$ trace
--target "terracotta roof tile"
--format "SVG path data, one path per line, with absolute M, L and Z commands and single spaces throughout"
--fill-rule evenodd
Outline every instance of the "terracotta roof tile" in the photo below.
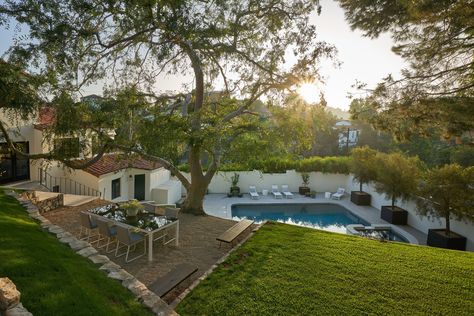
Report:
M 55 117 L 55 109 L 51 107 L 47 106 L 40 108 L 38 116 L 38 121 L 34 126 L 35 129 L 42 130 L 49 126 L 50 126 L 54 123 Z
M 125 158 L 120 154 L 107 154 L 109 155 L 104 155 L 101 159 L 92 165 L 84 169 L 83 170 L 97 177 L 113 172 L 128 168 L 133 168 L 147 170 L 153 170 L 162 167 L 160 163 L 147 160 L 140 157 Z

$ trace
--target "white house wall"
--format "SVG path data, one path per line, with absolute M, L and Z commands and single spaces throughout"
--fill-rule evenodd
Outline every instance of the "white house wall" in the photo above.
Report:
M 302 183 L 301 173 L 292 170 L 281 174 L 266 174 L 255 171 L 236 172 L 240 175 L 238 185 L 243 193 L 248 193 L 248 186 L 255 185 L 259 193 L 264 189 L 270 190 L 272 184 L 279 185 L 280 189 L 282 184 L 288 184 L 291 192 L 298 192 L 298 188 Z M 345 187 L 349 193 L 352 190 L 359 190 L 359 183 L 352 181 L 352 175 L 332 174 L 326 174 L 318 172 L 310 172 L 310 189 L 319 192 L 335 192 L 338 187 Z M 412 200 L 407 201 L 398 201 L 397 205 L 408 211 L 408 224 L 413 227 L 427 234 L 429 228 L 440 228 L 444 227 L 444 220 L 430 219 L 425 216 L 421 216 L 416 213 L 416 203 Z M 213 178 L 209 186 L 209 193 L 229 193 L 231 184 L 231 178 L 235 172 L 218 172 Z M 451 226 L 452 230 L 468 238 L 467 245 L 467 250 L 474 251 L 474 223 L 467 223 L 451 220 Z M 379 194 L 370 186 L 364 185 L 364 190 L 372 195 L 372 206 L 380 211 L 381 205 L 390 205 L 391 201 L 385 198 L 385 194 Z M 190 174 L 185 174 L 188 179 L 190 179 Z M 183 193 L 186 191 L 182 187 Z
M 168 170 L 161 168 L 150 171 L 140 169 L 130 168 L 100 176 L 98 183 L 99 189 L 105 199 L 115 201 L 122 201 L 129 200 L 134 198 L 134 176 L 136 175 L 145 174 L 145 200 L 152 200 L 152 189 L 168 181 L 170 177 L 170 173 Z M 121 197 L 112 200 L 111 196 L 111 182 L 117 178 L 121 178 Z

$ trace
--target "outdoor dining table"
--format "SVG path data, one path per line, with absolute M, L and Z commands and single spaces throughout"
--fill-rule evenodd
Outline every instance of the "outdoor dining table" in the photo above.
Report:
M 175 218 L 170 218 L 165 216 L 159 215 L 145 211 L 140 212 L 135 216 L 127 216 L 126 211 L 115 204 L 110 204 L 89 210 L 92 216 L 101 216 L 114 222 L 118 225 L 123 225 L 132 228 L 134 232 L 141 232 L 147 235 L 148 239 L 148 261 L 153 261 L 153 243 L 155 234 L 175 226 L 175 237 L 163 243 L 167 244 L 174 241 L 175 245 L 179 246 L 179 220 Z

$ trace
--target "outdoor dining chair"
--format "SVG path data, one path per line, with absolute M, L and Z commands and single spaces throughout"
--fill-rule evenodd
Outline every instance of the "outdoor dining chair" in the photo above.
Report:
M 117 242 L 117 230 L 116 226 L 109 221 L 98 217 L 95 219 L 98 227 L 99 234 L 99 238 L 97 244 L 97 248 L 101 248 L 106 247 L 106 253 L 109 253 L 114 251 L 116 249 L 112 248 L 109 252 L 109 246 Z M 101 245 L 99 244 L 104 240 L 105 240 L 105 244 Z
M 81 225 L 80 230 L 80 239 L 89 242 L 92 237 L 97 237 L 100 235 L 96 232 L 98 227 L 95 221 L 91 218 L 90 214 L 89 214 L 85 212 L 80 212 L 80 221 Z M 97 242 L 97 240 L 92 242 L 93 243 Z M 81 236 L 85 235 L 85 237 Z
M 117 244 L 115 254 L 116 258 L 125 255 L 125 262 L 130 262 L 135 260 L 141 257 L 146 254 L 146 239 L 144 234 L 134 233 L 136 232 L 131 232 L 128 228 L 118 225 L 116 226 L 117 232 Z M 143 242 L 143 246 L 144 250 L 143 253 L 129 260 L 128 258 L 129 256 L 130 250 L 133 246 L 133 250 L 136 250 L 136 245 Z M 126 247 L 128 249 L 119 255 L 119 250 Z

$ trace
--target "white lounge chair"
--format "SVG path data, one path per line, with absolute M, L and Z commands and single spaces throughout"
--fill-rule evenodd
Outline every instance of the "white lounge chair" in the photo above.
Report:
M 249 186 L 249 192 L 251 199 L 259 199 L 259 194 L 258 194 L 255 186 Z
M 289 191 L 288 185 L 284 185 L 280 186 L 282 187 L 282 192 L 285 198 L 293 198 L 293 194 Z
M 272 185 L 272 193 L 274 197 L 278 199 L 278 198 L 282 198 L 283 196 L 279 190 L 277 185 Z
M 332 199 L 336 199 L 339 200 L 343 197 L 345 193 L 345 189 L 343 188 L 338 188 L 337 192 L 332 194 L 331 197 Z

